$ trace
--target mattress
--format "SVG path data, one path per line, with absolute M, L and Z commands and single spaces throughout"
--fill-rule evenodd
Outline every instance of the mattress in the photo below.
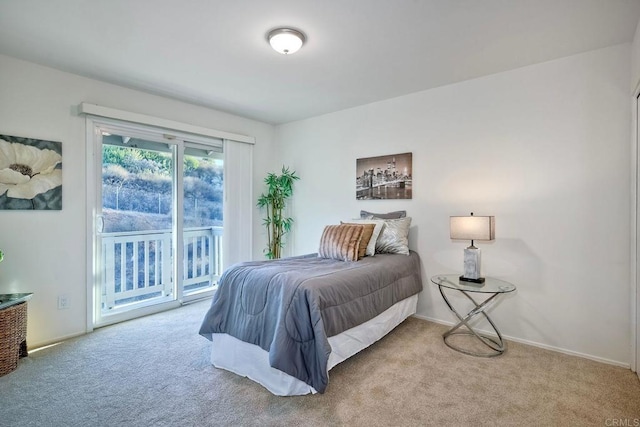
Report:
M 269 365 L 269 353 L 256 345 L 245 342 L 224 333 L 213 333 L 212 340 L 211 361 L 214 366 L 248 378 L 260 384 L 275 395 L 284 396 L 303 395 L 317 392 L 312 386 Z M 418 295 L 414 295 L 395 304 L 381 314 L 366 322 L 328 338 L 331 351 L 327 366 L 327 371 L 343 361 L 371 345 L 386 335 L 407 318 L 416 312 Z
M 211 306 L 201 325 L 200 334 L 213 341 L 213 334 L 225 334 L 255 346 L 269 353 L 269 366 L 307 383 L 319 393 L 323 393 L 328 385 L 329 358 L 333 351 L 328 339 L 373 319 L 397 303 L 420 292 L 422 288 L 419 256 L 412 250 L 409 255 L 381 254 L 355 262 L 347 262 L 321 258 L 313 254 L 277 260 L 244 262 L 232 266 L 222 276 Z

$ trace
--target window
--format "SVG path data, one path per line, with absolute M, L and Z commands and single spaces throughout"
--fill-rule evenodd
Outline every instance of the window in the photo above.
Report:
M 251 213 L 253 209 L 251 186 L 251 164 L 252 144 L 172 130 L 100 117 L 87 116 L 89 174 L 88 190 L 88 223 L 90 227 L 89 276 L 92 294 L 90 327 L 103 325 L 178 306 L 182 301 L 211 295 L 225 264 L 251 259 Z

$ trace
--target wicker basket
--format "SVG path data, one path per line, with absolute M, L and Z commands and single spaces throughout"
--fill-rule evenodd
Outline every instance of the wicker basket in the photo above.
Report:
M 18 359 L 27 355 L 26 348 L 27 312 L 27 303 L 23 302 L 0 310 L 0 376 L 7 374 L 15 370 L 18 365 Z

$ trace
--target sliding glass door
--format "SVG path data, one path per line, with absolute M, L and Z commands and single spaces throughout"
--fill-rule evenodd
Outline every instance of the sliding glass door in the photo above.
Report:
M 99 234 L 102 252 L 101 261 L 103 282 L 100 306 L 102 315 L 172 300 L 176 297 L 173 281 L 173 215 L 175 150 L 166 144 L 124 135 L 110 134 L 103 135 L 102 151 L 102 194 L 100 210 L 100 226 Z
M 209 140 L 194 141 L 197 137 L 165 134 L 158 130 L 108 121 L 99 125 L 96 134 L 97 192 L 95 211 L 94 264 L 94 324 L 98 326 L 177 306 L 182 301 L 210 295 L 213 291 L 222 269 L 223 193 L 224 168 L 221 141 Z
M 186 141 L 184 150 L 183 171 L 183 239 L 184 245 L 182 290 L 184 300 L 200 296 L 202 293 L 213 290 L 222 271 L 223 195 L 224 166 L 221 148 L 208 147 Z

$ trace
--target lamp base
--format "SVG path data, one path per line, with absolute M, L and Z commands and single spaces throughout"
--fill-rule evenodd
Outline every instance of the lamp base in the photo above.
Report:
M 463 273 L 461 280 L 469 282 L 478 283 L 482 283 L 485 281 L 481 276 L 481 250 L 472 245 L 464 249 L 464 268 Z
M 481 277 L 476 279 L 471 278 L 467 278 L 463 275 L 459 277 L 459 280 L 462 281 L 470 282 L 478 284 L 482 284 L 485 282 L 485 278 Z

